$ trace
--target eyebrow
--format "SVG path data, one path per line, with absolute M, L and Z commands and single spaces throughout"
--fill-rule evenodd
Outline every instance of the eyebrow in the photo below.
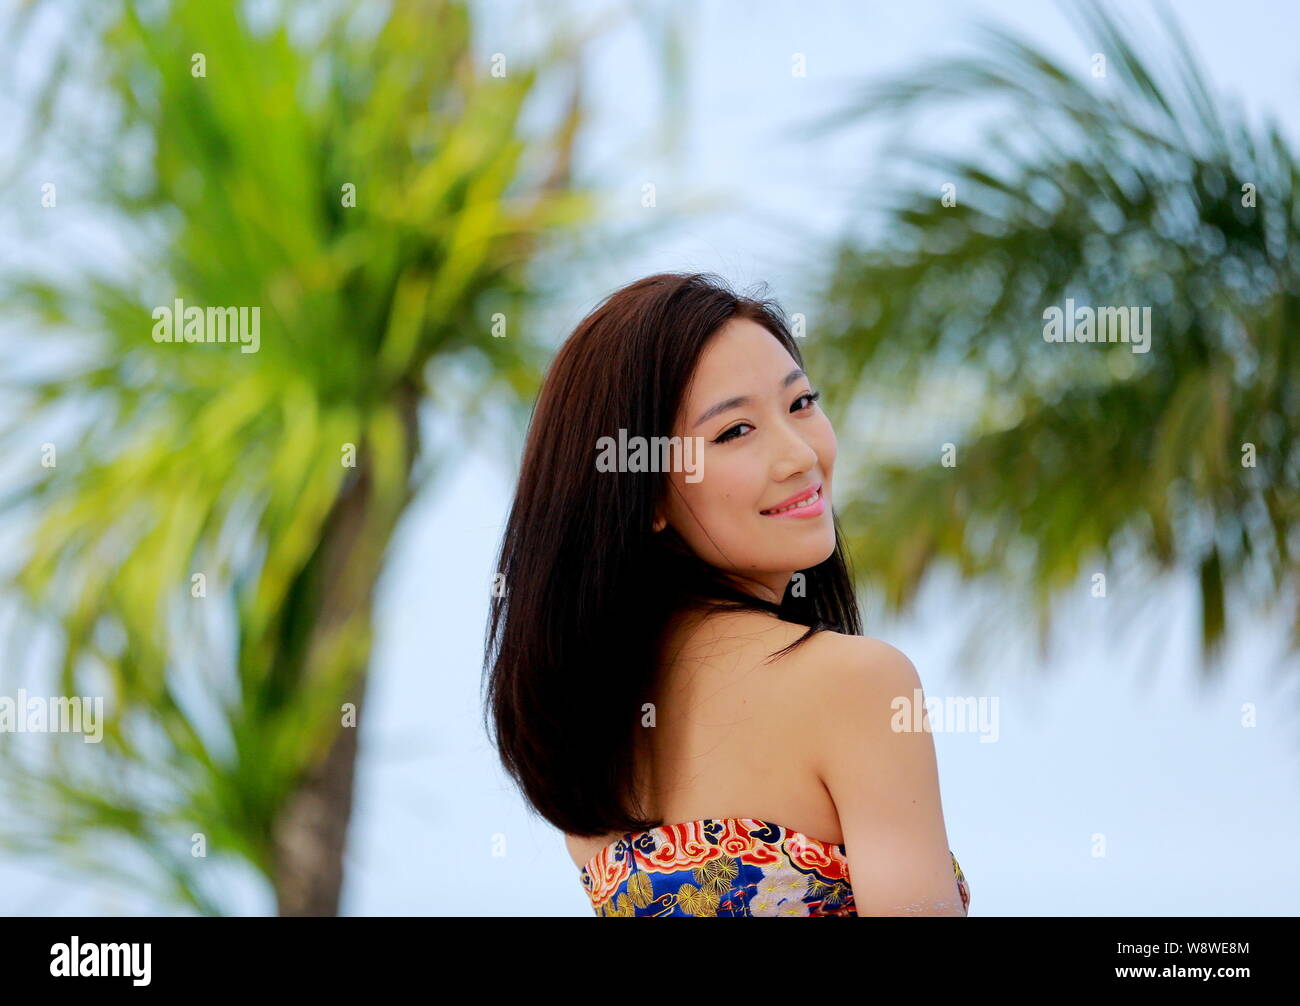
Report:
M 749 396 L 738 396 L 723 401 L 706 410 L 695 422 L 692 428 L 697 427 L 714 416 L 742 405 L 748 404 L 751 400 Z M 779 387 L 783 389 L 793 383 L 801 377 L 807 376 L 802 369 L 796 367 L 783 380 Z

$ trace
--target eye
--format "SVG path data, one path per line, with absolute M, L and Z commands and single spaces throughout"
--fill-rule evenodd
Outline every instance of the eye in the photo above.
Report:
M 725 431 L 719 437 L 715 439 L 714 443 L 723 443 L 735 439 L 743 434 L 736 433 L 742 427 L 751 427 L 752 424 L 744 423 L 740 423 Z
M 809 408 L 820 398 L 820 391 L 806 393 L 797 398 L 791 408 L 791 412 L 800 411 Z M 799 402 L 807 400 L 807 404 L 803 406 L 799 406 Z
M 807 411 L 820 397 L 820 391 L 805 393 L 798 397 L 792 405 L 790 411 L 794 412 Z M 752 427 L 752 424 L 744 423 L 739 423 L 722 433 L 719 437 L 715 439 L 714 443 L 724 443 L 746 435 L 738 432 L 742 427 Z M 805 404 L 800 405 L 806 400 Z

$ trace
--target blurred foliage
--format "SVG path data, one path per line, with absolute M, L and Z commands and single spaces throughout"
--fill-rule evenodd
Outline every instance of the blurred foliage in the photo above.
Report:
M 166 896 L 204 913 L 222 912 L 222 890 L 191 852 L 191 833 L 205 835 L 208 855 L 252 863 L 284 897 L 279 829 L 296 793 L 340 738 L 340 705 L 357 695 L 371 643 L 370 597 L 398 518 L 421 483 L 420 405 L 472 375 L 475 409 L 515 405 L 533 389 L 546 349 L 529 327 L 539 293 L 529 271 L 553 249 L 577 242 L 596 217 L 594 196 L 570 178 L 574 139 L 587 114 L 578 68 L 588 39 L 566 23 L 531 64 L 512 52 L 503 77 L 473 50 L 471 6 L 452 0 L 297 5 L 121 1 L 59 6 L 66 20 L 40 83 L 30 141 L 88 181 L 79 196 L 93 199 L 125 249 L 120 262 L 77 262 L 0 277 L 0 304 L 46 346 L 75 346 L 78 366 L 5 391 L 23 397 L 23 414 L 4 434 L 10 455 L 30 458 L 30 482 L 6 501 L 13 514 L 34 516 L 10 585 L 26 600 L 6 664 L 15 669 L 43 628 L 57 630 L 57 695 L 106 695 L 108 723 L 103 744 L 50 734 L 38 745 L 0 744 L 1 843 L 22 852 L 76 851 L 112 871 L 110 838 L 123 838 L 163 872 Z M 180 297 L 189 305 L 261 306 L 260 351 L 219 343 L 155 344 L 151 311 Z M 562 100 L 556 123 L 526 130 L 524 106 L 548 85 Z M 5 48 L 18 54 L 49 5 L 31 3 L 13 16 Z M 73 417 L 77 431 L 55 438 L 57 467 L 40 468 L 42 434 L 53 416 Z M 328 809 L 346 825 L 352 757 L 345 753 L 332 782 L 345 798 Z M 491 337 L 494 312 L 509 318 L 508 338 Z M 206 576 L 206 598 L 191 596 L 193 574 Z
M 1148 577 L 1176 567 L 1197 572 L 1202 652 L 1211 669 L 1234 610 L 1253 614 L 1298 594 L 1297 566 L 1300 273 L 1297 157 L 1275 124 L 1254 125 L 1213 93 L 1171 14 L 1162 15 L 1163 37 L 1138 31 L 1099 4 L 1066 4 L 1088 48 L 1068 64 L 997 25 L 983 24 L 973 54 L 948 56 L 867 86 L 842 109 L 804 125 L 806 138 L 851 125 L 976 126 L 971 157 L 944 153 L 934 141 L 905 147 L 906 180 L 887 201 L 880 238 L 848 236 L 836 248 L 824 292 L 823 330 L 836 334 L 816 347 L 828 400 L 870 406 L 858 423 L 902 422 L 934 405 L 941 422 L 916 431 L 915 442 L 844 477 L 863 495 L 842 509 L 856 562 L 894 610 L 910 605 L 928 573 L 942 568 L 1026 591 L 1021 612 L 1035 614 L 1045 643 L 1054 611 L 1089 603 L 1087 574 L 1105 571 L 1131 602 L 1142 587 L 1120 571 L 1127 560 Z M 1044 311 L 1068 298 L 1078 305 L 1148 305 L 1153 310 L 1150 352 L 1136 354 L 1128 344 L 1048 343 L 1044 338 Z M 956 445 L 956 467 L 940 464 L 944 441 Z M 1244 444 L 1254 444 L 1256 468 L 1242 466 Z M 1093 52 L 1105 56 L 1105 77 L 1093 76 Z M 942 183 L 955 184 L 956 205 L 944 205 Z M 1300 646 L 1300 608 L 1294 609 L 1293 642 Z

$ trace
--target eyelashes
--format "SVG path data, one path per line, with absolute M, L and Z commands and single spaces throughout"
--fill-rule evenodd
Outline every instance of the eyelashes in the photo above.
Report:
M 741 435 L 735 432 L 742 427 L 751 425 L 746 423 L 740 423 L 726 431 L 717 438 L 713 443 L 720 444 L 725 443 L 730 441 Z
M 791 412 L 802 411 L 811 407 L 821 396 L 820 390 L 801 394 L 791 406 Z M 728 442 L 746 434 L 736 433 L 740 428 L 753 425 L 748 423 L 739 423 L 724 432 L 712 442 L 719 444 Z M 807 404 L 797 408 L 800 402 L 807 399 Z

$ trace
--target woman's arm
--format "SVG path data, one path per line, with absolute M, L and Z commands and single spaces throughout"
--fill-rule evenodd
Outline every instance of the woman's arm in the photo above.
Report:
M 910 660 L 895 648 L 875 639 L 833 634 L 813 677 L 824 728 L 815 742 L 817 771 L 835 803 L 843 831 L 856 907 L 859 916 L 965 916 L 944 824 L 933 738 L 928 729 L 914 729 L 914 722 L 927 724 L 919 675 Z

